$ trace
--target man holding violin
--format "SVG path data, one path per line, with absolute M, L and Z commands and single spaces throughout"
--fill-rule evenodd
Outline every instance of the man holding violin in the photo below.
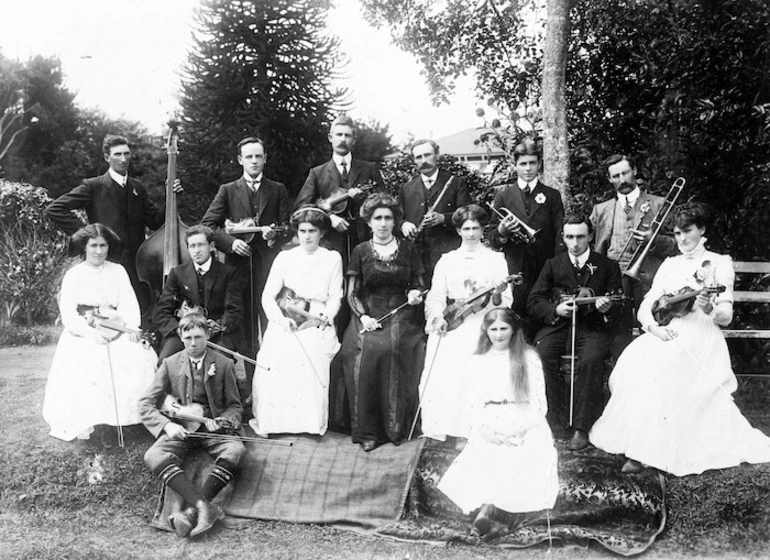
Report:
M 190 312 L 201 312 L 206 316 L 212 340 L 228 349 L 244 352 L 241 327 L 243 322 L 242 277 L 235 268 L 221 263 L 213 257 L 214 244 L 212 230 L 205 226 L 197 225 L 189 228 L 185 234 L 187 246 L 191 261 L 173 268 L 168 275 L 162 294 L 154 310 L 154 320 L 158 330 L 163 337 L 162 346 L 158 362 L 182 350 L 184 346 L 177 332 L 180 318 Z
M 631 157 L 614 153 L 603 162 L 608 179 L 617 193 L 614 198 L 596 205 L 593 209 L 590 218 L 596 232 L 594 248 L 596 252 L 607 256 L 619 264 L 621 271 L 626 270 L 635 249 L 641 244 L 650 243 L 652 232 L 649 226 L 666 203 L 666 199 L 641 190 L 638 185 L 636 165 Z M 612 354 L 616 358 L 632 339 L 631 330 L 636 323 L 635 314 L 644 296 L 649 290 L 656 272 L 665 258 L 679 253 L 672 235 L 668 232 L 657 236 L 652 242 L 648 255 L 640 264 L 638 279 L 623 274 L 622 279 L 624 293 L 633 299 L 633 306 L 628 305 L 619 325 L 619 332 L 612 344 Z
M 242 440 L 222 434 L 222 430 L 234 431 L 240 428 L 242 409 L 232 361 L 216 352 L 207 350 L 208 324 L 202 314 L 190 313 L 179 321 L 178 333 L 186 349 L 164 360 L 156 373 L 152 384 L 139 402 L 139 411 L 144 425 L 157 439 L 144 455 L 145 463 L 162 482 L 181 496 L 187 507 L 169 518 L 177 535 L 181 537 L 196 537 L 211 529 L 225 514 L 210 501 L 233 479 L 246 452 Z M 203 448 L 215 459 L 215 466 L 199 488 L 187 478 L 182 468 L 184 460 L 191 450 Z M 206 422 L 185 425 L 173 421 L 162 411 L 164 403 L 169 395 L 179 402 L 178 406 Z M 184 414 L 174 415 L 184 418 Z
M 547 260 L 530 293 L 527 305 L 530 318 L 541 326 L 535 337 L 535 345 L 542 362 L 545 375 L 549 425 L 557 436 L 565 433 L 568 423 L 574 430 L 569 446 L 573 450 L 580 450 L 588 445 L 588 431 L 601 414 L 604 407 L 603 385 L 604 379 L 604 360 L 608 352 L 608 341 L 620 307 L 613 304 L 621 285 L 620 272 L 617 263 L 603 255 L 590 250 L 589 243 L 593 229 L 591 222 L 583 215 L 573 214 L 564 219 L 562 237 L 568 251 Z M 575 363 L 574 380 L 574 402 L 570 401 L 560 373 L 561 356 L 566 353 L 573 355 Z
M 375 163 L 353 159 L 351 152 L 355 144 L 357 133 L 357 125 L 348 115 L 340 115 L 333 121 L 328 136 L 333 152 L 331 160 L 310 170 L 307 178 L 297 197 L 294 206 L 295 210 L 308 205 L 316 205 L 325 210 L 331 219 L 332 229 L 324 238 L 324 244 L 329 248 L 339 252 L 343 259 L 343 271 L 346 270 L 352 250 L 359 242 L 370 238 L 370 231 L 359 215 L 360 206 L 366 190 L 360 187 L 365 183 L 373 183 L 376 189 L 380 190 L 385 187 L 378 168 Z M 327 201 L 339 201 L 330 208 L 325 208 Z
M 430 287 L 434 267 L 440 257 L 447 252 L 458 248 L 461 241 L 451 221 L 453 212 L 458 208 L 471 204 L 472 200 L 464 179 L 440 170 L 438 166 L 439 147 L 432 139 L 420 139 L 412 143 L 411 154 L 419 173 L 412 179 L 400 187 L 399 200 L 404 218 L 400 229 L 404 237 L 415 242 L 419 250 L 426 271 L 424 277 Z
M 211 228 L 216 248 L 226 254 L 225 263 L 238 268 L 244 280 L 243 301 L 247 310 L 244 333 L 250 346 L 250 355 L 255 356 L 259 344 L 257 335 L 267 327 L 267 319 L 261 308 L 260 299 L 271 265 L 280 249 L 280 232 L 285 231 L 290 211 L 287 189 L 283 184 L 266 178 L 263 173 L 267 158 L 266 144 L 260 138 L 247 137 L 237 144 L 237 159 L 243 170 L 243 176 L 221 186 L 200 223 Z

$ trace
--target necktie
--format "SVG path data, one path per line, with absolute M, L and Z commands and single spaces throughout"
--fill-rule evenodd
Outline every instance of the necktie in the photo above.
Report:
M 424 183 L 427 190 L 430 190 L 434 182 L 432 178 L 425 178 Z
M 625 203 L 624 210 L 626 214 L 630 214 L 631 210 L 632 210 L 632 206 L 628 198 L 625 198 Z
M 523 190 L 525 197 L 529 197 L 530 193 L 531 193 L 531 189 L 529 185 L 526 185 Z
M 574 262 L 574 266 L 578 271 L 582 269 L 581 265 L 580 267 L 579 259 L 575 257 Z
M 524 197 L 524 203 L 525 209 L 528 215 L 529 215 L 531 208 L 531 201 L 530 197 L 531 189 L 528 183 L 522 190 Z
M 199 305 L 205 307 L 205 292 L 204 281 L 205 273 L 202 268 L 198 268 L 197 272 L 198 276 L 198 287 Z
M 199 360 L 191 360 L 192 367 L 193 371 L 197 371 L 199 370 L 201 361 Z
M 344 183 L 347 183 L 349 174 L 348 171 L 347 164 L 344 160 L 341 162 L 342 172 L 342 178 Z

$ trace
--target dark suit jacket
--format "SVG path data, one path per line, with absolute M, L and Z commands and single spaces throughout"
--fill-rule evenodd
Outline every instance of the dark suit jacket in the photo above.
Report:
M 449 187 L 439 201 L 435 211 L 444 215 L 444 223 L 435 227 L 425 229 L 416 240 L 416 244 L 420 249 L 426 271 L 426 278 L 432 278 L 432 272 L 440 256 L 451 250 L 458 248 L 461 240 L 454 227 L 451 218 L 457 208 L 473 203 L 464 179 L 460 177 L 454 177 Z M 418 226 L 429 207 L 433 205 L 447 182 L 453 176 L 446 172 L 439 170 L 436 180 L 429 191 L 425 187 L 420 173 L 399 188 L 399 202 L 404 215 L 404 219 Z
M 169 394 L 180 399 L 183 406 L 193 403 L 193 380 L 189 355 L 184 349 L 164 360 L 157 371 L 151 385 L 139 402 L 139 411 L 143 424 L 157 439 L 163 432 L 163 428 L 170 420 L 159 411 L 165 396 Z M 210 349 L 206 353 L 203 364 L 205 390 L 208 398 L 208 406 L 211 418 L 226 417 L 233 419 L 235 424 L 240 424 L 243 410 L 237 385 L 233 361 Z M 208 375 L 213 364 L 214 368 L 213 375 Z
M 251 202 L 249 188 L 242 176 L 235 181 L 221 185 L 216 195 L 201 221 L 201 225 L 205 225 L 215 230 L 213 235 L 216 248 L 228 256 L 227 264 L 240 264 L 246 260 L 232 253 L 232 243 L 237 238 L 225 232 L 224 225 L 226 219 L 236 222 L 248 218 L 255 218 L 258 225 L 284 224 L 288 221 L 290 210 L 287 189 L 283 184 L 263 177 L 259 191 L 259 207 L 256 217 Z M 271 250 L 260 234 L 256 234 L 250 245 L 260 255 L 278 251 L 279 243 Z
M 295 210 L 309 204 L 315 204 L 318 199 L 325 199 L 332 195 L 336 189 L 346 189 L 355 187 L 367 181 L 372 181 L 376 184 L 378 189 L 384 189 L 384 183 L 376 163 L 352 159 L 347 184 L 343 185 L 342 177 L 333 160 L 327 162 L 311 169 L 305 182 L 298 195 L 294 205 Z M 353 218 L 354 224 L 348 231 L 350 239 L 350 252 L 359 242 L 370 238 L 369 228 L 359 216 L 361 201 L 349 199 L 347 209 L 342 216 L 349 220 Z M 341 253 L 347 266 L 347 252 L 345 248 L 345 236 L 333 229 L 324 236 L 324 245 Z
M 571 325 L 569 320 L 558 317 L 555 312 L 559 302 L 554 299 L 554 288 L 561 289 L 568 293 L 573 293 L 579 287 L 587 287 L 592 289 L 595 295 L 604 295 L 621 289 L 621 280 L 619 268 L 616 262 L 592 250 L 588 260 L 582 272 L 582 278 L 579 278 L 567 252 L 563 252 L 547 261 L 530 292 L 527 303 L 527 309 L 530 319 L 542 327 L 537 334 L 536 341 L 551 333 Z M 592 304 L 581 305 L 578 317 L 578 328 L 598 330 L 606 332 L 610 330 L 619 316 L 621 305 L 614 302 L 609 312 L 603 316 Z M 588 270 L 589 264 L 595 267 L 592 273 Z
M 652 280 L 660 265 L 666 257 L 675 255 L 679 252 L 675 241 L 670 234 L 662 232 L 654 241 L 646 258 L 641 264 L 639 279 L 645 294 L 651 286 Z M 594 247 L 597 252 L 606 255 L 609 249 L 615 219 L 616 197 L 595 206 L 592 211 L 590 218 L 595 230 L 594 239 Z M 649 224 L 654 220 L 664 203 L 666 199 L 642 191 L 634 206 L 634 217 L 633 222 L 637 223 L 643 204 L 650 204 L 650 209 L 644 217 L 643 224 Z
M 224 328 L 225 332 L 239 331 L 243 320 L 242 277 L 234 268 L 221 263 L 214 258 L 208 273 L 204 275 L 204 289 L 205 307 L 208 312 L 208 318 L 219 322 Z M 155 308 L 154 319 L 157 328 L 164 337 L 172 335 L 176 329 L 179 321 L 175 314 L 185 299 L 193 305 L 204 305 L 199 299 L 198 286 L 198 278 L 193 261 L 173 268 L 168 275 L 163 292 Z
M 84 209 L 90 223 L 99 222 L 111 228 L 120 237 L 122 250 L 118 253 L 114 251 L 109 252 L 111 259 L 122 264 L 133 279 L 135 268 L 134 259 L 138 248 L 145 241 L 145 227 L 156 229 L 164 223 L 164 212 L 150 201 L 145 188 L 140 182 L 129 175 L 128 183 L 125 189 L 113 181 L 108 171 L 99 177 L 85 179 L 82 183 L 50 204 L 46 210 L 47 216 L 69 236 L 85 225 L 71 210 Z

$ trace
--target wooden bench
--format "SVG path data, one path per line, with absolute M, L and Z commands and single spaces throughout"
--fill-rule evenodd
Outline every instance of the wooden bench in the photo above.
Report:
M 750 304 L 770 304 L 770 291 L 744 290 L 734 290 L 734 311 L 741 308 L 737 306 L 744 306 Z M 726 328 L 722 330 L 725 338 L 729 340 L 734 339 L 770 339 L 770 329 L 742 329 Z M 735 261 L 734 266 L 735 272 L 745 277 L 745 275 L 761 275 L 770 277 L 770 262 L 747 262 Z M 752 377 L 769 377 L 767 373 L 740 373 L 736 372 L 736 376 L 745 378 Z

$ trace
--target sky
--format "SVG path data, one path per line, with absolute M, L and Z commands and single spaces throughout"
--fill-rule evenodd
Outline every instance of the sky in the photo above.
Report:
M 198 0 L 128 0 L 122 3 L 103 0 L 0 0 L 0 48 L 5 56 L 24 60 L 37 54 L 58 56 L 62 62 L 66 87 L 77 94 L 76 102 L 83 107 L 98 107 L 110 116 L 140 121 L 152 131 L 162 132 L 167 113 L 175 108 L 179 87 L 178 71 L 191 44 L 192 15 Z M 467 78 L 460 82 L 449 106 L 433 107 L 416 59 L 392 46 L 387 30 L 375 30 L 363 21 L 358 0 L 337 0 L 328 17 L 329 30 L 340 38 L 342 49 L 349 59 L 341 85 L 350 88 L 353 104 L 349 114 L 359 121 L 375 120 L 387 124 L 396 144 L 406 142 L 410 136 L 439 138 L 481 124 L 475 113 L 477 102 L 472 92 L 472 81 Z

